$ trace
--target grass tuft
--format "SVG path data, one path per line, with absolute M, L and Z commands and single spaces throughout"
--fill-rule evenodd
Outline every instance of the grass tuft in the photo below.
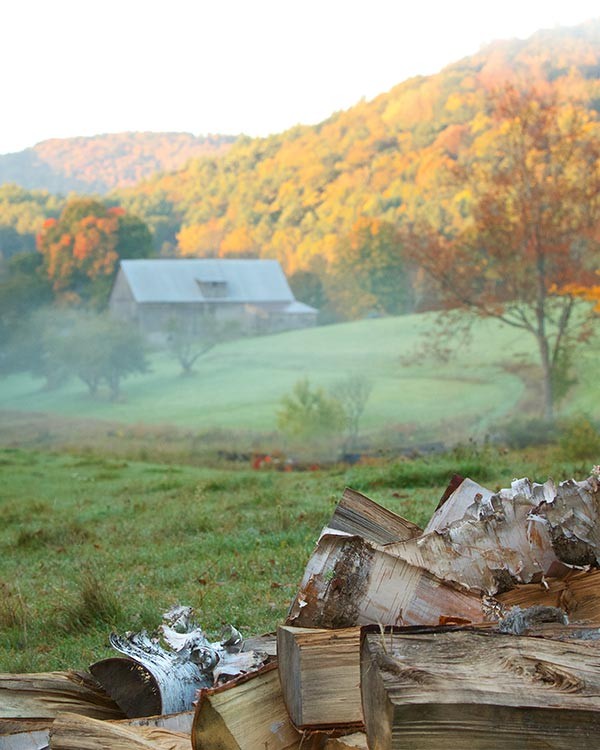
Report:
M 56 613 L 58 627 L 66 633 L 75 633 L 106 625 L 115 628 L 124 621 L 124 611 L 116 594 L 100 575 L 97 571 L 91 568 L 83 568 L 78 588 L 74 595 L 59 605 Z

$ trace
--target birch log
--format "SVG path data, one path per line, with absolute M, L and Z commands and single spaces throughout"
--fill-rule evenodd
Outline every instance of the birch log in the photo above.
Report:
M 380 623 L 384 625 L 437 625 L 446 618 L 459 618 L 464 622 L 479 622 L 486 619 L 479 596 L 448 584 L 424 569 L 413 565 L 389 553 L 386 548 L 367 543 L 361 537 L 342 537 L 335 535 L 325 535 L 320 540 L 306 567 L 300 589 L 290 607 L 286 624 L 300 627 L 341 628 L 370 623 Z
M 468 478 L 463 479 L 455 475 L 441 501 L 424 530 L 425 534 L 442 529 L 463 518 L 468 507 L 479 499 L 485 501 L 489 499 L 493 493 L 475 482 Z
M 361 649 L 361 685 L 367 737 L 370 750 L 436 750 L 449 744 L 474 750 L 496 750 L 503 747 L 512 750 L 571 750 L 597 748 L 600 729 L 600 649 L 572 642 L 564 643 L 538 638 L 519 637 L 482 631 L 402 634 L 366 634 Z
M 539 521 L 547 525 L 557 557 L 565 563 L 575 566 L 600 565 L 600 480 L 596 475 L 580 482 L 571 479 L 561 483 L 552 495 L 543 499 L 533 515 Z
M 360 689 L 360 628 L 334 630 L 299 628 L 281 625 L 278 629 L 278 665 L 284 702 L 293 724 L 299 729 L 311 729 L 320 728 L 331 729 L 343 726 L 362 728 L 363 722 Z

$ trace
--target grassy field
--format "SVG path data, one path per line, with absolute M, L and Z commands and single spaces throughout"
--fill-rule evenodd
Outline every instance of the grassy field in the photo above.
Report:
M 286 615 L 312 547 L 346 485 L 355 487 L 389 508 L 422 525 L 426 523 L 452 473 L 459 472 L 494 488 L 508 485 L 513 477 L 527 475 L 538 480 L 588 476 L 591 461 L 566 462 L 553 448 L 511 454 L 490 448 L 468 448 L 435 457 L 300 473 L 256 472 L 117 460 L 102 455 L 0 450 L 0 671 L 32 671 L 83 667 L 109 653 L 107 637 L 112 628 L 122 631 L 158 625 L 161 611 L 176 603 L 193 604 L 206 630 L 217 636 L 222 623 L 231 622 L 247 634 L 272 630 Z
M 178 362 L 164 354 L 153 355 L 151 373 L 133 377 L 124 382 L 124 397 L 120 403 L 110 403 L 104 394 L 95 399 L 89 397 L 83 384 L 75 379 L 57 391 L 47 392 L 41 388 L 42 382 L 20 374 L 0 380 L 0 410 L 38 412 L 127 423 L 166 424 L 193 429 L 222 428 L 268 431 L 275 429 L 279 399 L 304 375 L 313 383 L 329 388 L 350 373 L 363 373 L 375 384 L 361 426 L 366 432 L 394 424 L 414 429 L 425 439 L 455 430 L 457 417 L 470 434 L 484 435 L 497 421 L 514 412 L 527 396 L 522 367 L 534 358 L 527 353 L 533 343 L 515 331 L 492 322 L 478 324 L 472 344 L 445 366 L 415 355 L 431 319 L 424 315 L 361 321 L 220 344 L 198 362 L 192 377 L 181 377 Z

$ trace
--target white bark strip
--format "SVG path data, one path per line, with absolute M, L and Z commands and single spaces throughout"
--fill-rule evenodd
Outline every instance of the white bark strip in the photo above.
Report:
M 510 490 L 502 490 L 494 495 L 466 479 L 467 489 L 460 495 L 462 486 L 457 491 L 462 498 L 469 497 L 474 493 L 474 501 L 465 508 L 462 518 L 413 540 L 396 544 L 386 545 L 386 550 L 415 566 L 427 569 L 437 577 L 488 595 L 511 588 L 518 583 L 527 583 L 548 573 L 559 564 L 548 530 L 545 525 L 531 520 L 531 512 L 544 498 L 554 496 L 553 484 L 533 485 L 527 480 L 515 480 Z
M 479 596 L 449 585 L 426 570 L 411 564 L 388 552 L 386 548 L 368 544 L 359 537 L 342 537 L 335 535 L 325 535 L 320 540 L 307 565 L 299 591 L 289 611 L 286 624 L 300 627 L 339 628 L 372 623 L 387 625 L 437 625 L 446 618 L 459 618 L 465 621 L 479 622 L 485 619 Z

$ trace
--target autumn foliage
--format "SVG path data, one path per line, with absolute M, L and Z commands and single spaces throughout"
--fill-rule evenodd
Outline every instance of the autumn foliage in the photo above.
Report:
M 110 207 L 99 201 L 88 199 L 82 199 L 69 202 L 58 219 L 50 218 L 45 221 L 37 238 L 37 248 L 43 256 L 45 270 L 56 294 L 71 300 L 86 299 L 94 296 L 94 290 L 101 289 L 104 293 L 116 270 L 117 262 L 121 257 L 146 257 L 151 254 L 151 238 L 149 232 L 140 220 L 131 217 L 120 207 Z M 132 233 L 137 241 L 131 242 Z
M 341 273 L 355 245 L 357 223 L 373 221 L 404 231 L 424 224 L 439 233 L 440 266 L 452 267 L 454 249 L 447 243 L 459 234 L 475 236 L 484 226 L 508 237 L 526 231 L 516 208 L 491 202 L 493 165 L 499 165 L 498 182 L 512 178 L 500 155 L 499 144 L 511 138 L 511 126 L 495 103 L 497 94 L 511 84 L 516 92 L 526 87 L 537 93 L 548 120 L 558 117 L 554 133 L 541 134 L 536 146 L 527 147 L 533 170 L 544 168 L 538 156 L 549 146 L 554 160 L 562 161 L 570 149 L 568 140 L 560 141 L 560 130 L 567 132 L 575 121 L 593 137 L 600 93 L 600 23 L 592 22 L 575 29 L 542 32 L 525 41 L 499 42 L 433 76 L 412 78 L 371 101 L 362 101 L 347 111 L 336 113 L 316 127 L 300 127 L 262 139 L 240 138 L 224 156 L 191 161 L 184 169 L 157 177 L 120 196 L 123 202 L 160 231 L 162 248 L 181 255 L 235 257 L 251 255 L 279 259 L 288 275 L 304 272 L 316 273 L 330 289 L 329 302 L 338 318 L 361 316 L 366 305 L 349 307 L 341 291 Z M 573 172 L 553 172 L 542 190 L 562 190 L 576 186 Z M 367 298 L 373 295 L 372 276 L 349 273 L 345 280 Z M 564 212 L 548 212 L 545 233 L 569 226 Z M 418 309 L 437 303 L 437 293 L 424 282 L 417 301 Z M 577 186 L 582 207 L 594 188 L 591 183 Z M 377 293 L 368 306 L 393 310 Z M 487 264 L 485 285 L 493 287 L 493 269 Z M 505 92 L 503 107 L 511 107 L 509 95 Z M 487 191 L 488 201 L 473 197 Z M 505 208 L 513 218 L 504 224 Z M 553 263 L 559 263 L 558 244 Z M 374 241 L 369 252 L 378 252 Z M 549 110 L 543 102 L 554 101 Z

